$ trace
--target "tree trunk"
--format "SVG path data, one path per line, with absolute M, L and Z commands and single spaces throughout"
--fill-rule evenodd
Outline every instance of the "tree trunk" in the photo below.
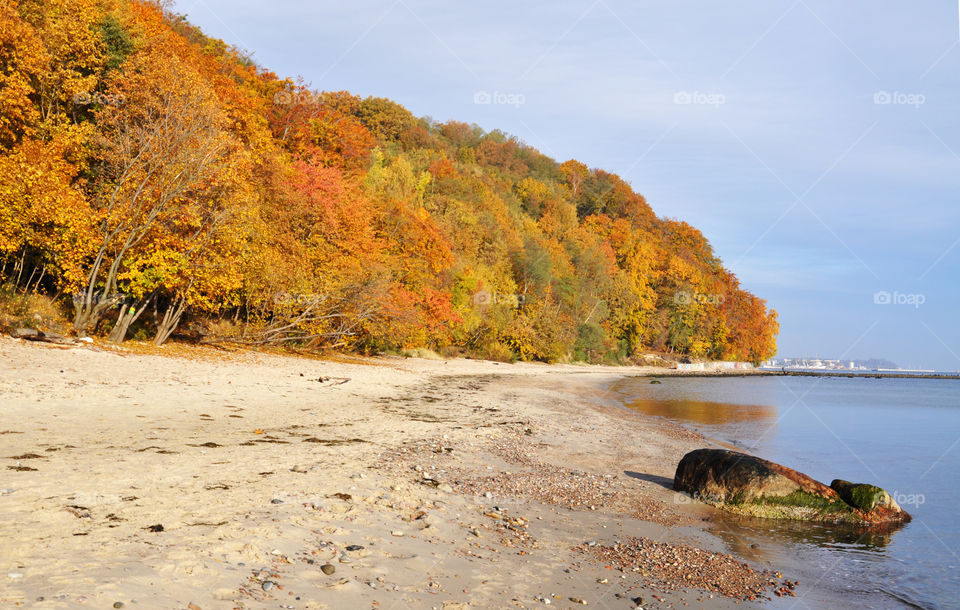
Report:
M 140 316 L 146 309 L 152 297 L 148 297 L 138 309 L 133 303 L 128 307 L 125 302 L 121 306 L 119 316 L 108 338 L 111 341 L 118 344 L 124 341 L 129 328 Z
M 167 308 L 162 319 L 157 323 L 157 332 L 154 341 L 155 345 L 159 346 L 164 344 L 169 338 L 179 325 L 186 307 L 186 299 L 181 296 L 177 296 L 170 304 Z

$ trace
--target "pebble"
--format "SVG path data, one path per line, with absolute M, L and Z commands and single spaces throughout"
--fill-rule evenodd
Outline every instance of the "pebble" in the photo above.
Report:
M 10 572 L 6 575 L 11 579 L 15 579 L 14 580 L 23 578 L 23 574 L 18 572 Z
M 283 500 L 276 498 L 275 498 L 271 500 L 272 505 L 273 504 L 279 504 L 283 503 Z
M 447 493 L 452 493 L 453 489 L 450 485 L 445 483 L 442 483 L 437 486 L 437 490 Z
M 119 601 L 118 601 L 113 604 L 113 608 L 118 608 L 116 609 L 122 608 L 124 607 L 124 603 Z
M 267 580 L 262 583 L 261 587 L 264 591 L 268 591 L 272 589 L 277 586 L 277 583 Z
M 364 549 L 365 547 L 361 545 L 350 545 L 346 547 L 345 546 L 346 551 L 359 551 Z
M 350 563 L 353 561 L 344 553 L 342 553 L 339 557 L 339 562 L 342 563 Z
M 404 533 L 402 531 L 398 530 L 395 530 L 391 532 L 391 535 L 396 537 L 400 537 L 404 536 Z
M 324 574 L 328 575 L 332 575 L 335 571 L 335 567 L 331 564 L 327 563 L 327 564 L 322 565 L 320 569 Z
M 6 488 L 4 489 L 0 489 L 0 495 L 8 495 L 13 494 L 16 490 L 13 488 Z

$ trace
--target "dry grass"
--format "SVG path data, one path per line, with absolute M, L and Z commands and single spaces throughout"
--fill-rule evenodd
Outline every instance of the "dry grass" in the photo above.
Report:
M 69 324 L 62 310 L 52 298 L 41 294 L 31 293 L 21 293 L 10 287 L 5 286 L 0 289 L 0 330 L 9 332 L 22 327 L 33 328 L 41 331 L 62 334 L 69 330 Z

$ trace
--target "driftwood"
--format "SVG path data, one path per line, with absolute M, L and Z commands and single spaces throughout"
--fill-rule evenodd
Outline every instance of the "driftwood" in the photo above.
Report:
M 12 337 L 31 341 L 55 344 L 60 345 L 75 345 L 79 342 L 75 339 L 56 334 L 42 332 L 35 329 L 25 328 L 18 328 L 11 333 Z

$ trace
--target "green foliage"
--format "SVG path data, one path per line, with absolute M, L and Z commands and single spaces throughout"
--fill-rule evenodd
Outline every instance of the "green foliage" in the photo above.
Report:
M 99 31 L 106 48 L 106 57 L 105 66 L 106 70 L 118 70 L 134 49 L 134 43 L 132 37 L 121 25 L 115 15 L 107 14 L 99 24 Z

